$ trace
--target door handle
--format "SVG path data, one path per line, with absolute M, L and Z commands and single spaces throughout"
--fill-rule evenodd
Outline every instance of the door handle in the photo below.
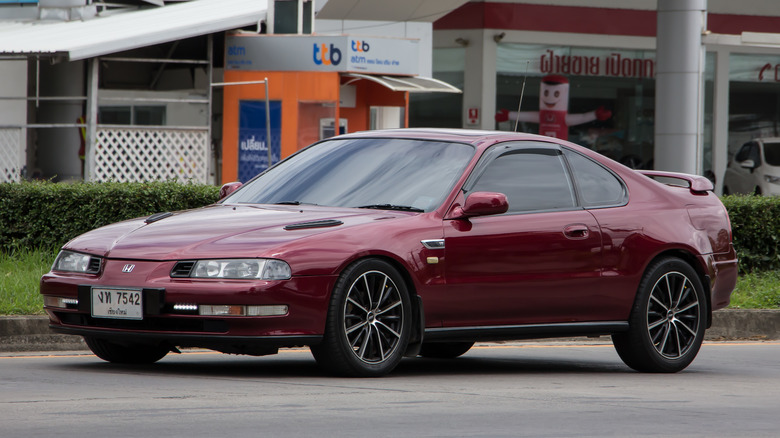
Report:
M 563 231 L 564 235 L 568 238 L 577 240 L 581 239 L 585 239 L 589 237 L 589 228 L 584 224 L 572 224 L 566 226 Z

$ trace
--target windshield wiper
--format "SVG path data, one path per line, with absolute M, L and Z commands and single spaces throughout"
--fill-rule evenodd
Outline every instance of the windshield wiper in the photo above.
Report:
M 301 202 L 299 201 L 283 201 L 281 202 L 277 202 L 273 204 L 278 205 L 296 205 L 294 206 L 301 205 L 313 205 L 315 206 L 319 204 Z
M 370 209 L 393 210 L 403 211 L 416 212 L 422 213 L 425 210 L 416 207 L 400 205 L 386 204 L 373 204 L 371 205 L 367 205 L 356 207 L 357 208 Z

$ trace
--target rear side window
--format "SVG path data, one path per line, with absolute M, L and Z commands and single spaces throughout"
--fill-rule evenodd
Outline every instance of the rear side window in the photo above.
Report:
M 576 207 L 576 201 L 570 181 L 560 151 L 551 149 L 520 149 L 506 152 L 494 159 L 486 168 L 470 191 L 484 191 L 504 193 L 508 199 L 510 213 L 546 210 L 570 209 Z
M 627 192 L 622 182 L 613 173 L 589 158 L 567 149 L 563 149 L 573 173 L 576 184 L 579 190 L 581 204 L 585 207 L 600 207 L 620 205 L 626 202 Z

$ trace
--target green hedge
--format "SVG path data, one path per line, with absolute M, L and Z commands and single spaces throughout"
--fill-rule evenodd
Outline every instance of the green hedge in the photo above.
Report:
M 7 251 L 17 248 L 58 248 L 72 238 L 87 231 L 110 223 L 160 212 L 183 210 L 207 205 L 217 201 L 219 188 L 214 186 L 171 182 L 131 183 L 82 183 L 66 184 L 45 182 L 0 183 L 0 250 Z
M 217 201 L 219 188 L 214 186 L 168 182 L 134 183 L 86 183 L 64 184 L 46 182 L 0 183 L 0 250 L 7 251 L 17 248 L 57 248 L 72 238 L 89 230 L 118 221 L 165 211 L 174 211 L 200 207 Z M 731 217 L 734 244 L 740 261 L 740 268 L 743 272 L 780 270 L 780 197 L 769 197 L 732 195 L 721 198 Z
M 780 197 L 767 197 L 748 195 L 731 195 L 721 198 L 729 213 L 733 231 L 733 240 L 740 264 L 740 270 L 744 272 L 780 270 L 780 249 L 778 245 L 780 238 Z

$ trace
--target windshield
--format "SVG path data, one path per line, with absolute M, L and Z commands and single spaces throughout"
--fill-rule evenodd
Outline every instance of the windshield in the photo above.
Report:
M 772 166 L 780 166 L 780 143 L 764 143 L 764 151 L 765 159 L 766 163 Z
M 431 211 L 440 205 L 464 170 L 474 153 L 474 148 L 468 144 L 407 139 L 385 138 L 361 138 L 325 141 L 308 148 L 280 163 L 227 198 L 224 203 L 288 204 L 311 204 L 324 206 L 382 208 L 416 211 Z

